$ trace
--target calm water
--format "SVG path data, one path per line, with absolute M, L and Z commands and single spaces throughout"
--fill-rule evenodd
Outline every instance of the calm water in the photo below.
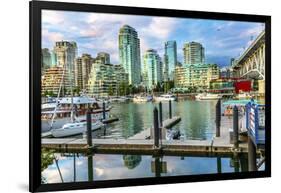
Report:
M 63 155 L 61 154 L 54 154 L 54 155 L 58 161 L 53 161 L 42 173 L 44 183 L 55 183 L 81 181 L 94 181 L 116 179 L 139 178 L 144 177 L 188 175 L 201 174 L 224 173 L 247 171 L 248 170 L 246 158 L 234 158 L 228 157 L 224 158 L 210 157 L 186 157 L 172 156 L 156 157 L 140 155 L 122 155 L 100 154 L 96 154 L 93 156 L 86 156 L 74 154 Z
M 198 101 L 184 100 L 186 101 L 172 102 L 172 108 L 173 116 L 177 115 L 182 118 L 181 122 L 176 125 L 173 129 L 179 129 L 184 135 L 186 139 L 210 139 L 213 135 L 215 131 L 215 109 L 216 101 Z M 153 126 L 153 109 L 156 105 L 158 108 L 158 103 L 131 103 L 120 103 L 112 104 L 113 108 L 111 111 L 112 115 L 119 118 L 119 121 L 112 123 L 106 127 L 106 138 L 127 138 L 137 133 L 146 128 L 149 128 Z M 163 112 L 163 120 L 167 119 L 169 115 L 168 108 L 168 103 L 163 102 L 162 106 Z
M 222 158 L 214 157 L 190 157 L 172 156 L 154 157 L 146 155 L 127 155 L 97 154 L 89 156 L 79 154 L 67 154 L 49 153 L 47 161 L 42 169 L 42 183 L 54 183 L 80 181 L 92 181 L 116 179 L 162 176 L 190 175 L 195 174 L 201 174 L 248 171 L 247 160 L 245 157 L 226 157 Z M 211 139 L 215 130 L 215 109 L 216 101 L 187 101 L 172 102 L 173 115 L 181 116 L 182 120 L 172 129 L 179 129 L 184 135 L 186 139 Z M 113 104 L 112 115 L 119 118 L 119 121 L 106 126 L 105 132 L 101 131 L 97 132 L 93 137 L 104 138 L 127 138 L 137 133 L 146 128 L 152 127 L 153 113 L 153 109 L 158 103 L 131 103 L 125 103 Z M 163 120 L 168 118 L 168 103 L 163 103 Z

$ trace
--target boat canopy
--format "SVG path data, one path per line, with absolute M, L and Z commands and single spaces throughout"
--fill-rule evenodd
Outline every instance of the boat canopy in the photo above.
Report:
M 245 99 L 241 100 L 229 100 L 223 103 L 224 106 L 244 106 L 250 102 L 252 100 L 250 99 Z M 257 103 L 256 99 L 255 101 L 254 99 L 254 103 Z
M 98 102 L 93 98 L 90 98 L 85 96 L 81 96 L 79 97 L 73 97 L 73 104 L 89 104 Z M 64 97 L 60 99 L 59 102 L 61 104 L 71 104 L 72 102 L 72 98 L 70 97 Z

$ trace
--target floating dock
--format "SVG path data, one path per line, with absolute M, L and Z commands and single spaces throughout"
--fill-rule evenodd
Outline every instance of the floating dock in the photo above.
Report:
M 136 153 L 140 152 L 144 153 L 153 154 L 161 152 L 167 155 L 172 154 L 218 154 L 248 153 L 248 147 L 246 142 L 239 142 L 239 148 L 234 148 L 234 145 L 230 141 L 230 134 L 232 122 L 232 118 L 222 117 L 221 126 L 221 132 L 220 137 L 214 137 L 209 140 L 160 140 L 160 146 L 155 148 L 154 144 L 154 140 L 150 138 L 150 129 L 146 129 L 143 131 L 127 139 L 92 139 L 93 144 L 92 148 L 87 145 L 87 139 L 67 138 L 50 138 L 42 139 L 42 148 L 53 149 L 60 152 L 86 152 L 90 150 L 94 152 L 103 152 L 118 153 L 125 152 Z M 180 121 L 180 117 L 172 117 L 174 118 L 163 121 L 163 127 L 172 125 Z

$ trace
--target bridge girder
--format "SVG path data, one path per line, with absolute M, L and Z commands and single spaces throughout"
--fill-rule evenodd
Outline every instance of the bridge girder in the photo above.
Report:
M 264 36 L 262 36 L 260 40 L 256 42 L 255 41 L 255 45 L 252 45 L 250 50 L 247 50 L 247 53 L 243 54 L 243 58 L 240 58 L 239 62 L 237 64 L 234 69 L 236 70 L 236 75 L 240 77 L 248 77 L 252 79 L 255 79 L 264 80 L 265 76 L 265 45 Z
M 237 70 L 240 77 L 244 77 L 248 75 L 253 72 L 257 72 L 256 75 L 257 76 L 251 76 L 252 79 L 263 79 L 264 81 L 265 69 L 265 44 L 264 42 L 258 46 L 250 55 L 246 55 L 244 59 L 243 58 L 243 62 L 239 63 L 239 67 Z

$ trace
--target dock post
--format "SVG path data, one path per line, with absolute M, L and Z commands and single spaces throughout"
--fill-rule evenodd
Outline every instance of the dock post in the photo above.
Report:
M 87 125 L 87 140 L 88 148 L 91 148 L 92 146 L 92 124 L 91 115 L 91 111 L 88 109 L 86 116 L 88 117 L 86 117 Z
M 158 111 L 156 107 L 155 107 L 153 112 L 154 114 L 154 146 L 158 148 L 159 146 L 159 124 L 158 115 Z
M 238 132 L 239 118 L 238 110 L 237 106 L 234 106 L 233 111 L 233 134 L 234 148 L 237 148 L 235 149 L 239 148 L 239 132 L 238 134 L 239 130 Z
M 105 102 L 103 100 L 103 120 L 107 119 L 106 118 L 105 111 Z
M 248 136 L 248 165 L 249 171 L 257 171 L 256 156 L 256 147 L 252 140 L 250 136 Z
M 171 100 L 169 100 L 169 119 L 173 118 L 172 117 L 172 109 Z
M 161 122 L 163 122 L 162 117 L 162 103 L 160 100 L 159 105 L 159 120 L 160 126 L 161 128 L 163 123 Z
M 216 105 L 216 137 L 220 137 L 220 132 L 221 118 L 221 100 L 219 99 Z

